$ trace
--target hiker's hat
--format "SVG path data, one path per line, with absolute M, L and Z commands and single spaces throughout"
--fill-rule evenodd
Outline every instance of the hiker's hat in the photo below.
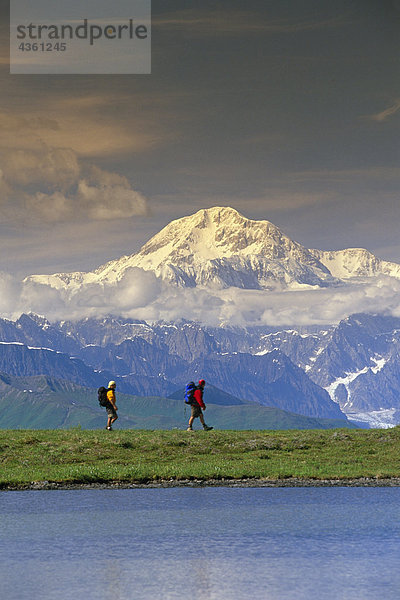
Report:
M 204 379 L 200 379 L 202 380 L 199 380 L 199 385 L 203 387 L 205 384 L 206 383 Z
M 116 386 L 116 382 L 115 381 L 111 381 L 108 383 L 108 387 L 110 388 L 114 386 Z

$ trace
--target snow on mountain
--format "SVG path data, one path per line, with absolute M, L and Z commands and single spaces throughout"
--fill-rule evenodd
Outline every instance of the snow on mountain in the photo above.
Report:
M 358 412 L 348 412 L 347 415 L 349 419 L 353 422 L 360 424 L 364 427 L 386 429 L 393 427 L 399 424 L 400 418 L 400 411 L 395 408 L 387 409 L 374 411 L 357 413 Z
M 86 377 L 95 385 L 102 371 L 108 371 L 108 379 L 117 378 L 125 392 L 147 395 L 164 394 L 168 390 L 173 391 L 190 379 L 204 377 L 219 387 L 244 399 L 281 407 L 297 413 L 322 416 L 323 405 L 330 412 L 339 409 L 351 420 L 375 427 L 390 427 L 400 423 L 400 317 L 357 313 L 328 328 L 312 326 L 298 329 L 281 329 L 264 326 L 241 329 L 237 327 L 207 327 L 194 322 L 152 323 L 119 317 L 87 318 L 77 321 L 50 322 L 34 314 L 22 315 L 16 322 L 0 318 L 0 372 L 16 374 L 43 373 L 87 385 Z M 92 370 L 76 371 L 77 360 Z
M 52 275 L 32 275 L 25 280 L 51 286 L 57 289 L 78 289 L 85 285 L 99 283 L 115 283 L 122 279 L 128 269 L 135 267 L 152 272 L 163 279 L 183 287 L 194 287 L 198 285 L 225 287 L 233 286 L 246 289 L 267 289 L 279 285 L 284 287 L 325 286 L 334 284 L 336 280 L 314 254 L 282 233 L 279 228 L 267 221 L 256 221 L 245 218 L 232 208 L 224 207 L 216 207 L 201 210 L 193 215 L 173 221 L 147 242 L 138 253 L 111 261 L 90 273 L 59 273 Z
M 395 263 L 381 260 L 365 249 L 359 248 L 350 248 L 337 251 L 330 251 L 312 250 L 310 251 L 329 271 L 333 276 L 341 280 L 345 280 L 353 278 L 375 277 L 383 274 L 400 279 L 400 265 Z
M 337 251 L 310 250 L 286 236 L 280 229 L 268 221 L 247 219 L 234 209 L 227 207 L 216 207 L 201 210 L 194 214 L 171 222 L 144 245 L 138 253 L 111 261 L 91 272 L 58 273 L 53 275 L 33 275 L 25 279 L 25 283 L 34 282 L 72 294 L 94 284 L 116 285 L 133 268 L 152 273 L 162 280 L 180 287 L 192 288 L 199 286 L 217 289 L 232 287 L 246 289 L 265 290 L 290 289 L 294 290 L 332 287 L 349 280 L 362 279 L 384 274 L 400 279 L 400 265 L 380 260 L 366 250 L 353 248 Z
M 134 258 L 134 265 L 147 270 L 151 270 L 163 278 L 178 284 L 191 286 L 202 285 L 232 286 L 250 289 L 268 288 L 278 282 L 285 285 L 299 284 L 325 286 L 326 282 L 333 283 L 333 279 L 326 268 L 306 249 L 286 236 L 274 225 L 267 221 L 256 221 L 245 218 L 232 208 L 217 207 L 202 210 L 191 216 L 172 222 L 148 242 Z

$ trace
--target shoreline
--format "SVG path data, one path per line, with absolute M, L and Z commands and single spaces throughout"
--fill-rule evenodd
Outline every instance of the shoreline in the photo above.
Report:
M 139 430 L 133 434 L 129 431 L 122 431 L 110 436 L 104 432 L 76 430 L 66 431 L 39 431 L 22 430 L 0 432 L 0 455 L 1 465 L 0 490 L 107 489 L 136 488 L 209 487 L 400 487 L 400 471 L 398 459 L 400 447 L 400 427 L 389 430 L 359 430 L 241 431 L 217 431 L 207 435 L 189 435 L 182 431 Z
M 247 479 L 173 480 L 164 480 L 148 482 L 120 482 L 116 481 L 84 483 L 67 483 L 43 481 L 30 482 L 30 484 L 6 485 L 0 488 L 0 492 L 11 491 L 75 490 L 106 489 L 112 490 L 121 489 L 158 489 L 181 488 L 225 487 L 238 488 L 258 488 L 293 487 L 297 488 L 304 487 L 400 487 L 400 477 L 394 478 L 362 478 L 345 480 L 341 479 L 304 479 L 296 478 L 274 479 Z

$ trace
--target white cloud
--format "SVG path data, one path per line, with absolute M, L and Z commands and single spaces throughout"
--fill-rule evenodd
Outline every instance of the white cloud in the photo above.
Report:
M 143 307 L 125 312 L 125 316 L 140 318 L 150 320 L 162 320 L 171 321 L 183 318 L 213 325 L 225 324 L 230 326 L 275 325 L 295 325 L 330 324 L 335 323 L 353 313 L 360 312 L 400 314 L 400 281 L 387 277 L 382 277 L 358 284 L 346 284 L 341 287 L 306 290 L 269 292 L 257 290 L 245 290 L 237 288 L 230 288 L 222 290 L 209 290 L 198 288 L 179 289 L 164 285 L 162 292 L 153 302 Z
M 39 185 L 52 186 L 56 186 L 63 189 L 75 183 L 79 176 L 80 168 L 77 156 L 73 150 L 66 148 L 49 148 L 44 146 L 40 149 L 35 151 L 31 150 L 15 150 L 5 153 L 2 159 L 2 165 L 5 176 L 10 183 L 19 186 Z
M 81 204 L 86 205 L 89 217 L 97 220 L 101 220 L 123 218 L 128 218 L 135 215 L 143 215 L 147 213 L 147 203 L 145 197 L 138 192 L 132 189 L 127 178 L 121 176 L 117 174 L 104 171 L 94 167 L 90 179 L 79 180 L 77 197 Z
M 0 272 L 0 315 L 9 318 L 14 314 L 15 308 L 19 305 L 21 294 L 21 284 L 13 277 L 9 273 Z
M 51 319 L 67 313 L 67 304 L 58 291 L 47 286 L 45 290 L 43 286 L 30 282 L 22 285 L 21 293 L 15 305 L 11 315 L 13 319 L 20 314 L 32 312 L 43 315 Z
M 100 317 L 112 314 L 128 317 L 136 311 L 152 305 L 157 299 L 161 292 L 161 284 L 154 274 L 137 268 L 127 269 L 123 278 L 117 283 L 112 284 L 94 283 L 83 286 L 71 293 L 63 289 L 57 289 L 31 281 L 24 282 L 19 296 L 11 307 L 11 313 L 15 316 L 24 312 L 33 312 L 44 315 L 51 320 L 62 319 L 79 319 L 87 316 Z M 4 311 L 2 316 L 10 316 L 10 311 Z
M 95 166 L 85 170 L 81 165 L 77 155 L 73 150 L 65 148 L 50 148 L 43 145 L 35 151 L 22 149 L 0 154 L 0 205 L 2 217 L 8 220 L 28 222 L 43 221 L 53 223 L 86 219 L 93 220 L 126 219 L 133 216 L 148 214 L 147 199 L 139 192 L 133 189 L 128 179 L 116 173 L 103 170 Z
M 359 283 L 350 283 L 331 288 L 301 290 L 267 291 L 232 288 L 213 290 L 202 288 L 179 288 L 161 281 L 152 273 L 137 268 L 129 269 L 119 282 L 111 284 L 90 284 L 70 292 L 31 282 L 25 282 L 22 287 L 5 274 L 0 274 L 0 315 L 8 317 L 30 311 L 45 315 L 51 320 L 62 319 L 77 319 L 89 316 L 100 317 L 112 314 L 128 318 L 136 318 L 151 321 L 176 321 L 183 318 L 210 325 L 248 326 L 263 325 L 283 326 L 294 325 L 333 324 L 355 312 L 382 313 L 400 316 L 400 281 L 384 276 Z
M 73 210 L 73 203 L 70 199 L 66 198 L 64 194 L 60 192 L 55 192 L 52 194 L 46 194 L 38 192 L 33 196 L 26 196 L 26 205 L 30 215 L 34 215 L 38 218 L 48 222 L 58 222 L 73 219 L 76 215 Z
M 160 281 L 153 273 L 137 268 L 131 268 L 126 271 L 123 278 L 119 282 L 116 287 L 109 287 L 108 292 L 108 303 L 113 307 L 112 311 L 120 313 L 134 310 L 138 308 L 145 307 L 149 305 L 160 296 L 162 287 Z
M 147 214 L 147 200 L 139 191 L 135 190 L 130 181 L 122 175 L 98 168 L 94 162 L 99 155 L 110 154 L 147 147 L 147 142 L 140 141 L 140 133 L 128 131 L 127 126 L 117 116 L 105 122 L 99 120 L 97 110 L 112 100 L 105 94 L 92 103 L 85 99 L 71 99 L 60 103 L 59 110 L 50 107 L 45 117 L 43 108 L 39 111 L 26 111 L 22 114 L 12 110 L 0 112 L 0 213 L 3 219 L 9 222 L 35 223 L 43 221 L 53 223 L 61 221 L 125 219 L 133 216 Z

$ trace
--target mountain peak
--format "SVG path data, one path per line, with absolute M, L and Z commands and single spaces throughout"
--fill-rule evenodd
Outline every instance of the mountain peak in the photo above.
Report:
M 208 208 L 201 209 L 192 215 L 173 221 L 174 223 L 185 221 L 183 220 L 191 221 L 194 223 L 202 223 L 205 225 L 209 225 L 213 223 L 218 225 L 222 223 L 227 226 L 232 226 L 234 227 L 243 223 L 250 223 L 254 224 L 263 223 L 273 225 L 268 221 L 257 221 L 246 218 L 236 209 L 228 206 L 217 206 Z
M 186 218 L 193 218 L 199 215 L 208 217 L 212 219 L 218 218 L 222 218 L 239 217 L 242 219 L 246 218 L 237 211 L 237 210 L 232 207 L 226 206 L 215 206 L 213 207 L 201 209 L 192 215 Z
M 212 208 L 202 209 L 192 215 L 175 220 L 170 223 L 143 246 L 139 253 L 130 259 L 131 265 L 154 272 L 163 278 L 179 285 L 190 286 L 202 285 L 224 287 L 230 286 L 257 289 L 283 284 L 310 285 L 324 285 L 324 279 L 333 280 L 328 270 L 305 248 L 285 235 L 279 228 L 268 221 L 247 219 L 234 208 L 217 206 Z
M 279 287 L 325 286 L 336 282 L 326 267 L 310 251 L 288 237 L 276 226 L 269 221 L 247 219 L 234 208 L 217 206 L 210 208 L 202 209 L 191 215 L 172 221 L 145 244 L 137 254 L 123 257 L 100 267 L 92 274 L 61 274 L 46 277 L 46 282 L 54 287 L 66 286 L 70 288 L 95 281 L 112 283 L 120 280 L 128 268 L 135 267 L 152 272 L 162 279 L 183 287 L 194 287 L 198 285 L 216 287 L 236 287 L 248 289 L 269 289 Z
M 267 254 L 272 258 L 280 258 L 276 252 L 277 248 L 283 244 L 287 246 L 294 245 L 300 248 L 298 244 L 290 240 L 274 225 L 268 221 L 258 221 L 247 219 L 236 210 L 229 207 L 214 207 L 206 209 L 202 209 L 192 215 L 174 220 L 145 244 L 137 256 L 142 257 L 145 262 L 145 257 L 150 256 L 152 265 L 158 267 L 167 259 L 175 264 L 178 260 L 192 264 L 200 260 L 211 260 L 229 258 L 235 255 L 250 256 Z
M 137 254 L 125 256 L 101 266 L 92 273 L 63 273 L 50 276 L 32 276 L 30 280 L 49 285 L 58 289 L 78 290 L 87 284 L 100 283 L 116 283 L 123 278 L 128 269 L 137 268 L 152 272 L 161 279 L 182 287 L 204 286 L 214 288 L 237 287 L 247 289 L 279 289 L 290 288 L 297 289 L 311 286 L 324 287 L 337 284 L 341 281 L 384 274 L 400 278 L 400 266 L 380 260 L 364 249 L 351 249 L 327 252 L 307 249 L 283 233 L 277 226 L 266 220 L 254 220 L 246 218 L 235 209 L 228 206 L 217 206 L 202 209 L 193 214 L 172 221 L 146 243 Z

